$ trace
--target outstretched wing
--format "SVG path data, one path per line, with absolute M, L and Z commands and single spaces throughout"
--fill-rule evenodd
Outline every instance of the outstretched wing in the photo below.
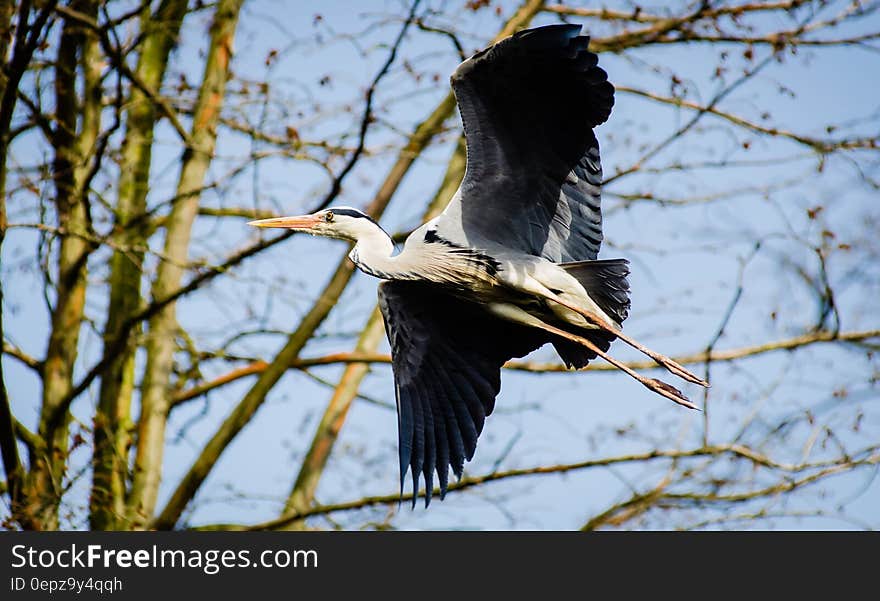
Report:
M 486 417 L 491 414 L 500 386 L 500 368 L 510 358 L 523 356 L 549 341 L 544 332 L 495 318 L 475 304 L 450 295 L 430 283 L 406 281 L 385 281 L 379 285 L 379 302 L 391 348 L 398 416 L 401 493 L 407 468 L 411 468 L 414 494 L 418 492 L 420 474 L 424 474 L 426 489 L 426 506 L 430 502 L 433 486 L 433 471 L 437 471 L 442 499 L 446 492 L 448 483 L 448 466 L 460 478 L 465 460 L 471 460 Z
M 439 234 L 458 242 L 457 233 L 473 246 L 486 241 L 545 258 L 556 263 L 596 259 L 602 239 L 600 199 L 602 176 L 598 143 L 591 128 L 607 120 L 614 102 L 614 89 L 605 72 L 597 66 L 598 56 L 588 51 L 589 36 L 578 36 L 580 25 L 555 25 L 522 31 L 477 54 L 460 65 L 451 78 L 460 110 L 467 144 L 467 168 L 460 190 L 438 222 Z

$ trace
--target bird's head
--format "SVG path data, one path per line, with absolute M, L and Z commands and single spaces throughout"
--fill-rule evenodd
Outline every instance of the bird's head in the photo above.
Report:
M 335 207 L 316 212 L 309 215 L 282 217 L 252 221 L 247 224 L 257 227 L 268 228 L 282 228 L 315 235 L 340 239 L 356 242 L 360 238 L 382 229 L 372 218 L 359 210 L 348 207 Z

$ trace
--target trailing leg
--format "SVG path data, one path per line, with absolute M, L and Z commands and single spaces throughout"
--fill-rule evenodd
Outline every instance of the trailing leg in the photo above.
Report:
M 700 386 L 709 387 L 709 384 L 670 358 L 647 347 L 625 334 L 618 328 L 610 324 L 597 314 L 591 311 L 582 308 L 573 303 L 569 302 L 550 292 L 548 299 L 584 317 L 589 323 L 614 335 L 627 344 L 648 356 L 671 373 Z
M 669 399 L 678 404 L 693 409 L 699 409 L 696 405 L 689 401 L 683 393 L 674 387 L 660 380 L 643 376 L 601 350 L 596 344 L 589 340 L 548 324 L 517 306 L 503 303 L 492 303 L 488 307 L 493 313 L 505 319 L 540 329 L 584 346 L 616 367 L 632 377 L 654 392 Z

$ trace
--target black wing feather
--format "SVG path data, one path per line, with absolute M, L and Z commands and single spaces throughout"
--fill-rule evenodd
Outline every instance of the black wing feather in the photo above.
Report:
M 411 474 L 412 476 L 414 489 L 417 489 L 419 480 L 419 473 L 424 462 L 425 446 L 425 423 L 423 413 L 423 407 L 420 390 L 417 386 L 410 389 L 410 397 L 412 404 L 414 417 L 412 435 L 412 453 L 410 459 Z M 415 496 L 413 499 L 413 507 L 415 504 Z
M 614 102 L 614 88 L 598 65 L 598 56 L 588 51 L 589 36 L 578 36 L 580 25 L 554 25 L 526 30 L 505 39 L 461 64 L 452 77 L 452 86 L 459 105 L 467 144 L 467 167 L 460 194 L 447 208 L 450 227 L 460 225 L 469 242 L 487 241 L 538 256 L 557 263 L 596 259 L 602 239 L 600 196 L 602 175 L 598 143 L 591 129 L 608 119 Z
M 462 472 L 466 453 L 466 449 L 453 402 L 454 397 L 447 392 L 448 382 L 434 373 L 432 375 L 434 386 L 437 391 L 437 405 L 444 416 L 446 439 L 448 447 L 448 456 L 444 459 L 438 456 L 437 466 L 440 478 L 441 490 L 441 498 L 445 495 L 445 491 L 448 484 L 448 474 L 447 465 L 451 466 L 455 475 L 460 479 Z
M 544 332 L 501 320 L 494 317 L 475 304 L 448 294 L 432 284 L 412 281 L 391 281 L 379 285 L 379 302 L 391 348 L 399 419 L 399 447 L 402 484 L 408 467 L 412 473 L 415 493 L 418 489 L 420 474 L 424 476 L 426 485 L 426 504 L 430 502 L 434 469 L 438 472 L 441 498 L 445 495 L 448 483 L 448 466 L 460 478 L 464 461 L 472 459 L 486 417 L 491 414 L 500 386 L 500 368 L 509 359 L 523 356 L 551 340 Z
M 450 463 L 449 437 L 446 432 L 446 407 L 449 402 L 444 392 L 437 389 L 435 382 L 437 378 L 436 374 L 431 373 L 427 376 L 430 378 L 428 395 L 434 420 L 434 433 L 433 440 L 436 450 L 434 465 L 429 467 L 426 462 L 425 468 L 429 468 L 432 472 L 436 468 L 438 475 L 441 492 L 441 500 L 444 496 L 448 485 L 448 467 Z M 426 475 L 426 500 L 431 491 L 430 472 Z
M 398 442 L 400 466 L 400 490 L 402 495 L 404 487 L 404 480 L 410 461 L 412 454 L 412 437 L 403 435 L 406 433 L 411 433 L 414 429 L 414 425 L 412 405 L 410 397 L 411 391 L 407 388 L 402 391 L 398 385 L 395 386 L 398 421 Z

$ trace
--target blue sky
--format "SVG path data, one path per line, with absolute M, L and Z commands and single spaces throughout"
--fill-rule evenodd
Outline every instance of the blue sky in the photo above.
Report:
M 626 324 L 629 334 L 670 355 L 701 350 L 712 339 L 733 297 L 742 270 L 743 294 L 717 346 L 722 349 L 766 342 L 800 334 L 815 322 L 815 301 L 802 282 L 779 262 L 785 259 L 816 273 L 815 255 L 810 249 L 826 230 L 857 250 L 831 253 L 826 264 L 846 330 L 878 328 L 880 281 L 871 229 L 879 217 L 875 191 L 862 183 L 853 164 L 877 176 L 877 160 L 857 155 L 830 159 L 819 173 L 817 156 L 789 141 L 761 137 L 706 116 L 689 136 L 649 161 L 648 168 L 699 161 L 750 161 L 748 166 L 643 174 L 619 180 L 607 188 L 604 258 L 627 257 L 632 263 L 633 310 Z M 325 137 L 352 145 L 364 86 L 381 64 L 400 23 L 398 2 L 323 2 L 318 21 L 314 7 L 264 0 L 247 3 L 239 29 L 227 114 L 280 132 L 289 124 L 307 141 Z M 496 412 L 489 420 L 468 473 L 569 462 L 648 449 L 692 446 L 699 441 L 703 416 L 675 407 L 619 373 L 532 375 L 506 372 Z M 852 450 L 880 438 L 877 389 L 869 380 L 879 367 L 862 352 L 828 345 L 714 366 L 710 411 L 710 442 L 727 442 L 747 415 L 772 425 L 782 417 L 812 409 Z M 293 371 L 276 386 L 257 416 L 226 452 L 200 494 L 191 522 L 256 521 L 277 516 L 331 390 Z M 877 135 L 879 114 L 872 76 L 879 64 L 876 51 L 853 48 L 804 49 L 773 64 L 718 104 L 720 109 L 807 135 L 823 137 L 828 124 L 851 123 L 849 135 Z M 178 305 L 179 320 L 202 348 L 215 348 L 233 332 L 253 327 L 290 332 L 346 249 L 336 241 L 299 237 L 272 249 Z M 394 518 L 399 528 L 575 528 L 611 503 L 662 478 L 664 465 L 656 463 L 497 483 Z M 365 206 L 386 173 L 397 143 L 448 92 L 447 79 L 459 60 L 444 37 L 413 31 L 377 99 L 379 120 L 367 141 L 373 154 L 352 173 L 337 204 Z M 320 503 L 394 492 L 396 485 L 396 421 L 392 410 L 356 400 L 317 493 Z M 689 100 L 705 103 L 749 65 L 738 47 L 655 46 L 622 55 L 603 53 L 599 59 L 613 83 L 668 95 L 672 72 L 687 86 Z M 308 209 L 325 189 L 326 180 L 317 167 L 281 157 L 262 160 L 228 184 L 204 194 L 204 205 L 249 206 L 291 214 Z M 31 230 L 14 229 L 3 246 L 4 322 L 9 338 L 36 357 L 43 353 L 48 322 L 40 285 L 31 267 L 35 236 Z M 688 121 L 693 114 L 620 92 L 610 121 L 597 130 L 608 177 Z M 243 379 L 173 414 L 162 493 L 167 496 L 202 445 L 252 382 Z M 427 151 L 406 178 L 381 223 L 389 232 L 412 228 L 441 180 L 458 128 L 457 116 L 449 121 L 450 132 Z M 303 356 L 348 350 L 374 302 L 376 281 L 359 274 Z M 760 527 L 833 528 L 880 524 L 880 486 L 863 474 L 830 479 L 821 487 L 846 503 L 855 523 L 832 519 L 777 519 Z M 461 2 L 428 2 L 425 6 L 450 11 L 436 23 L 456 25 L 468 53 L 482 46 L 512 11 L 513 2 L 496 3 L 503 13 L 461 11 Z M 239 219 L 198 221 L 191 257 L 215 261 L 259 236 Z M 172 131 L 164 125 L 158 128 L 151 203 L 169 197 L 176 181 L 180 152 Z M 4 370 L 16 413 L 28 425 L 36 423 L 36 378 L 5 357 Z M 189 22 L 174 64 L 191 82 L 198 81 L 208 15 Z M 219 179 L 259 148 L 224 130 L 209 179 Z M 732 198 L 680 206 L 637 203 L 627 208 L 615 194 L 646 193 L 676 198 L 709 196 L 729 190 L 742 191 Z M 231 347 L 234 352 L 270 359 L 284 343 L 283 333 L 247 337 Z M 362 387 L 363 395 L 393 403 L 390 369 L 376 365 Z M 770 452 L 786 462 L 798 457 L 814 434 L 797 428 Z M 242 81 L 270 80 L 270 104 L 240 104 Z M 782 510 L 805 511 L 830 504 L 809 489 Z M 18 162 L 32 165 L 43 150 L 33 139 L 15 147 Z M 99 338 L 86 332 L 81 353 L 92 361 L 100 355 Z M 12 198 L 10 221 L 29 221 L 33 208 Z M 100 327 L 106 301 L 97 291 L 87 301 Z M 75 406 L 77 416 L 88 423 L 95 392 Z M 338 515 L 341 526 L 357 526 L 376 514 Z M 730 53 L 723 81 L 713 77 L 721 51 Z M 858 433 L 849 428 L 857 402 L 865 414 Z M 332 383 L 342 369 L 327 366 L 314 372 Z M 756 20 L 759 31 L 781 25 L 776 17 Z M 85 481 L 71 495 L 74 504 L 86 501 Z M 673 527 L 677 522 L 659 517 L 644 527 Z M 826 206 L 818 221 L 808 219 L 807 208 Z M 617 344 L 612 350 L 620 359 L 638 358 Z M 206 378 L 223 372 L 227 365 L 205 366 Z M 403 67 L 404 60 L 425 75 L 418 81 Z M 855 27 L 877 31 L 876 16 Z M 281 52 L 269 68 L 264 59 L 273 48 Z M 534 358 L 552 361 L 551 349 L 542 349 Z M 755 63 L 767 55 L 767 48 L 755 47 Z M 556 16 L 543 14 L 534 23 L 555 22 Z M 701 392 L 686 385 L 682 389 L 699 399 Z M 831 394 L 846 388 L 844 402 Z

